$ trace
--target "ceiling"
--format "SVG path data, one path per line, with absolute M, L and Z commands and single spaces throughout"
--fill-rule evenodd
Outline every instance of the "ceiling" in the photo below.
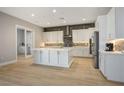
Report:
M 0 7 L 0 11 L 10 15 L 27 21 L 39 26 L 46 27 L 58 26 L 65 25 L 79 24 L 86 23 L 95 22 L 95 20 L 96 20 L 98 16 L 107 14 L 108 12 L 111 8 L 109 7 Z M 54 14 L 53 12 L 54 9 Z

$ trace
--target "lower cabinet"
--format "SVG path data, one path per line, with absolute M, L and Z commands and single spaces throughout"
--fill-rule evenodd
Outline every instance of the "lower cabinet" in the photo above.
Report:
M 121 75 L 124 75 L 123 72 L 124 68 L 122 71 L 121 68 L 121 67 L 123 60 L 121 60 L 120 54 L 119 56 L 117 55 L 106 55 L 106 60 L 105 64 L 106 68 L 106 73 L 107 79 L 117 81 L 121 81 Z M 118 57 L 117 58 L 117 56 L 118 56 Z M 124 81 L 123 80 L 123 82 L 124 82 Z
M 102 52 L 104 53 L 100 53 L 99 58 L 99 66 L 100 70 L 105 77 L 109 80 L 121 82 L 124 82 L 124 71 L 123 73 L 124 69 L 124 54 L 118 53 L 108 53 L 110 52 L 106 53 L 108 52 Z
M 68 56 L 68 52 L 60 51 L 58 51 L 58 61 L 60 66 L 63 66 L 68 65 L 68 59 L 69 61 Z
M 45 49 L 47 50 L 42 50 L 40 56 L 41 60 L 40 58 L 40 62 L 43 64 L 47 64 L 45 65 L 49 64 L 49 57 L 48 53 L 49 55 L 49 50 Z
M 66 49 L 65 50 L 63 49 L 57 49 L 59 50 L 55 49 L 46 49 L 48 48 L 45 49 L 33 50 L 33 57 L 34 61 L 33 62 L 37 64 L 40 64 L 52 66 L 64 67 L 68 67 L 66 68 L 70 67 L 70 66 L 72 62 L 73 57 L 72 54 L 72 48 L 71 50 L 69 49 L 70 50 Z
M 54 66 L 58 65 L 58 51 L 52 50 L 50 50 L 49 53 L 49 59 L 50 65 L 56 65 Z
M 73 51 L 73 56 L 86 57 L 92 57 L 91 53 L 90 55 L 89 52 L 89 47 L 75 47 Z
M 41 53 L 42 52 L 38 50 L 34 50 L 32 54 L 33 54 L 33 62 L 38 63 L 36 64 L 40 63 L 41 57 L 40 58 Z
M 99 68 L 103 75 L 106 76 L 105 71 L 105 55 L 100 53 L 99 54 Z

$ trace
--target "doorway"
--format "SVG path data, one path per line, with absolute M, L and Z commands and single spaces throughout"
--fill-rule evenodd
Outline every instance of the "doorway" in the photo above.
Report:
M 25 57 L 25 29 L 21 28 L 17 28 L 17 56 L 20 57 Z
M 33 42 L 33 32 L 29 30 L 26 30 L 26 40 L 25 41 L 26 45 L 26 49 L 25 53 L 26 51 L 26 56 L 29 57 L 33 56 L 32 55 Z
M 34 31 L 32 31 L 32 30 L 22 26 L 18 26 L 17 24 L 16 29 L 16 59 L 21 58 L 25 58 L 32 57 L 32 48 L 34 48 L 34 43 L 35 45 L 34 38 Z

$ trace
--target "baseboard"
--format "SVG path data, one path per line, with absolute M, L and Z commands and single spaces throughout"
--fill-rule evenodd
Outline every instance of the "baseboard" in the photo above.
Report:
M 13 61 L 9 61 L 1 63 L 0 62 L 0 66 L 3 66 L 15 63 L 18 61 L 16 60 L 11 60 Z

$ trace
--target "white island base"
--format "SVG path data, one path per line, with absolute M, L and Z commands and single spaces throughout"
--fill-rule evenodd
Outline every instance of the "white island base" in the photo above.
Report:
M 32 50 L 33 52 L 33 62 L 36 64 L 46 65 L 51 66 L 64 67 L 69 68 L 71 65 L 73 61 L 72 50 L 74 49 L 70 48 L 36 48 Z

